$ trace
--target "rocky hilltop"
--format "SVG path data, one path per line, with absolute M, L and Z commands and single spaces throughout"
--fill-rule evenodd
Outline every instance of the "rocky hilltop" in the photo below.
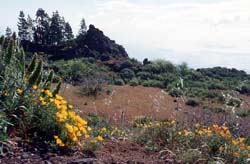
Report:
M 120 45 L 116 44 L 116 42 L 108 37 L 104 35 L 104 33 L 93 25 L 90 25 L 88 30 L 86 36 L 85 40 L 81 43 L 79 44 L 84 45 L 86 45 L 90 50 L 99 52 L 101 54 L 110 54 L 114 56 L 121 57 L 128 57 L 128 55 L 125 49 Z
M 30 42 L 22 42 L 22 44 L 26 51 L 33 52 L 39 52 L 43 54 L 49 54 L 49 58 L 52 60 L 65 59 L 70 59 L 84 57 L 91 57 L 97 60 L 106 61 L 112 60 L 113 59 L 120 60 L 127 59 L 128 55 L 124 47 L 118 44 L 113 40 L 112 40 L 108 37 L 100 30 L 93 25 L 90 25 L 89 28 L 84 36 L 80 39 L 77 38 L 72 40 L 69 42 L 63 44 L 57 45 L 41 45 Z

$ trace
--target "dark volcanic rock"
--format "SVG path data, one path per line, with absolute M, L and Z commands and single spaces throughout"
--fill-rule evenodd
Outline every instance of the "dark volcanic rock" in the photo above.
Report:
M 119 58 L 120 57 L 127 58 L 128 56 L 127 52 L 126 51 L 122 46 L 115 43 L 116 42 L 105 36 L 102 31 L 96 28 L 95 27 L 94 25 L 90 25 L 88 30 L 83 44 L 87 46 L 90 50 L 93 50 L 98 52 L 101 54 L 109 54 L 113 57 Z

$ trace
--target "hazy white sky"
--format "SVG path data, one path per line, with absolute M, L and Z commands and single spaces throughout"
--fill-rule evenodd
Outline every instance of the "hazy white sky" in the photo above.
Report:
M 0 0 L 1 5 L 0 12 L 0 31 L 3 32 L 7 25 L 16 30 L 17 17 L 20 10 L 34 17 L 35 12 L 39 7 L 43 8 L 50 14 L 56 10 L 68 20 L 76 33 L 79 27 L 79 22 L 83 16 L 86 20 L 87 24 L 93 24 L 104 31 L 104 33 L 126 48 L 130 56 L 141 60 L 147 56 L 149 59 L 162 58 L 178 63 L 185 61 L 192 67 L 227 66 L 246 70 L 250 73 L 250 0 L 90 0 L 22 0 Z

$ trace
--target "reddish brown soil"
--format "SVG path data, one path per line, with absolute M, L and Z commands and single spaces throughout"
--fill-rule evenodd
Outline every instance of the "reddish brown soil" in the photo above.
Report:
M 250 135 L 249 124 L 250 116 L 242 118 L 236 116 L 231 114 L 232 107 L 226 107 L 226 105 L 218 104 L 216 102 L 208 101 L 203 101 L 204 105 L 209 105 L 207 106 L 214 107 L 219 106 L 223 108 L 227 108 L 228 112 L 224 113 L 205 112 L 202 106 L 194 107 L 189 106 L 185 104 L 185 98 L 174 98 L 170 96 L 164 91 L 158 88 L 154 88 L 138 86 L 134 87 L 130 86 L 112 86 L 113 91 L 109 96 L 104 92 L 100 95 L 96 97 L 90 97 L 81 95 L 81 88 L 72 86 L 68 84 L 63 88 L 61 93 L 64 97 L 75 105 L 75 106 L 79 108 L 78 112 L 84 116 L 91 112 L 102 116 L 112 123 L 119 126 L 121 125 L 125 125 L 133 120 L 137 116 L 146 116 L 158 119 L 163 118 L 171 118 L 175 119 L 180 123 L 181 123 L 185 126 L 189 126 L 194 124 L 198 122 L 202 124 L 210 125 L 216 123 L 220 125 L 226 123 L 229 127 L 238 123 L 240 127 L 240 133 L 243 135 Z M 241 108 L 246 109 L 250 109 L 250 100 L 249 96 L 236 95 L 243 100 L 243 104 Z
M 178 106 L 184 110 L 188 108 L 183 101 L 179 98 L 179 105 L 176 104 L 178 103 L 173 101 L 176 100 L 170 96 L 162 90 L 157 88 L 144 87 L 140 86 L 135 87 L 127 86 L 112 86 L 113 91 L 110 96 L 105 93 L 99 96 L 95 97 L 89 97 L 80 95 L 80 87 L 75 87 L 68 85 L 63 89 L 62 93 L 65 98 L 82 110 L 78 111 L 85 115 L 91 112 L 103 116 L 109 120 L 117 124 L 126 123 L 137 116 L 147 116 L 155 118 L 176 118 L 184 112 L 180 112 L 175 108 Z
M 105 141 L 95 154 L 92 155 L 84 153 L 79 152 L 72 154 L 68 156 L 67 155 L 49 154 L 40 154 L 24 151 L 20 148 L 16 148 L 13 153 L 0 159 L 0 164 L 181 164 L 174 159 L 174 156 L 169 153 L 162 154 L 151 152 L 147 152 L 143 146 L 127 141 Z
M 121 141 L 115 142 L 110 141 L 105 143 L 104 143 L 103 147 L 98 151 L 96 152 L 97 156 L 98 159 L 104 163 L 109 163 L 130 164 L 176 164 L 181 162 L 177 162 L 171 154 L 167 154 L 161 155 L 157 152 L 147 152 L 144 147 L 134 143 L 127 141 Z

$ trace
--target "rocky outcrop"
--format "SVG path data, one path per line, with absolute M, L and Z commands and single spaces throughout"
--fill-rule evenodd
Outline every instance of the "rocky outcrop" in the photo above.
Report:
M 85 45 L 91 50 L 97 51 L 98 53 L 103 54 L 108 54 L 112 56 L 113 57 L 118 58 L 122 57 L 124 58 L 128 57 L 128 55 L 125 49 L 120 45 L 116 44 L 117 43 L 109 38 L 110 37 L 105 36 L 103 32 L 95 27 L 94 25 L 90 25 L 86 35 L 83 43 L 80 43 L 80 45 Z
M 68 47 L 62 46 L 46 47 L 29 46 L 31 47 L 35 47 L 34 53 L 36 49 L 37 50 L 50 54 L 52 54 L 50 58 L 50 59 L 54 60 L 63 59 L 70 59 L 84 57 L 90 57 L 106 62 L 106 61 L 115 60 L 121 61 L 125 60 L 129 58 L 127 53 L 123 46 L 117 44 L 115 41 L 104 35 L 104 33 L 93 25 L 90 25 L 88 30 L 84 36 L 79 37 L 75 39 L 76 45 L 75 45 Z

